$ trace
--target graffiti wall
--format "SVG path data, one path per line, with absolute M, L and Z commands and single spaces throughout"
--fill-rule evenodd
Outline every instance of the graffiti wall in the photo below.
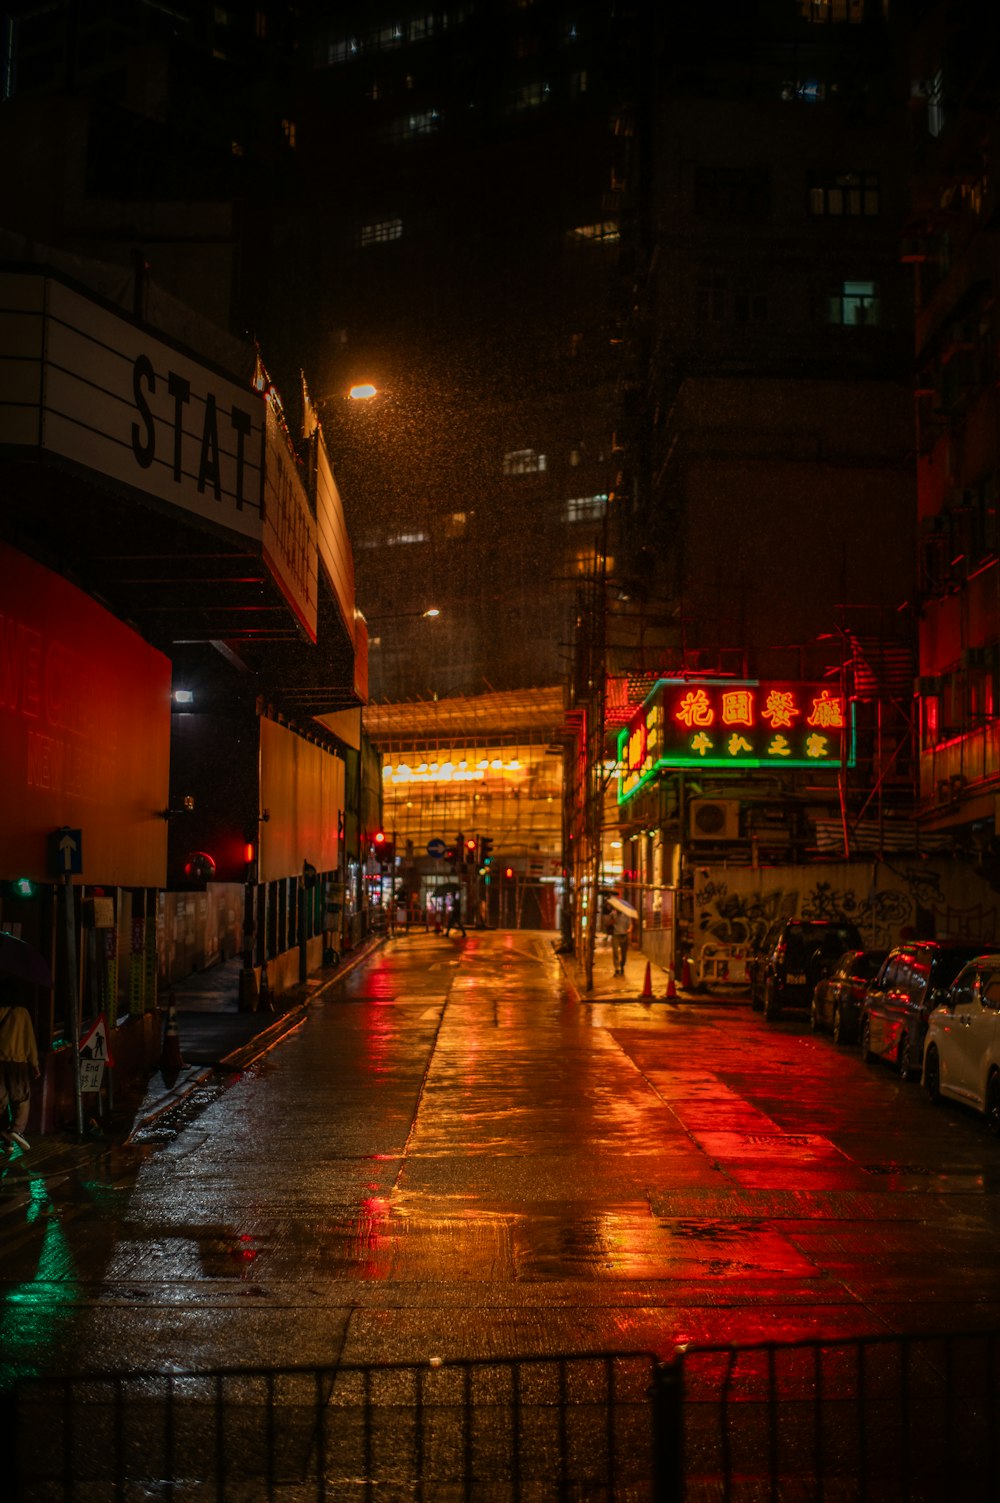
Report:
M 753 945 L 773 921 L 785 917 L 821 918 L 842 917 L 853 922 L 870 948 L 888 948 L 906 938 L 946 938 L 982 942 L 984 949 L 993 948 L 999 941 L 1000 895 L 978 876 L 970 865 L 952 860 L 900 859 L 896 861 L 762 869 L 723 867 L 695 869 L 693 891 L 693 933 L 696 955 L 706 941 Z

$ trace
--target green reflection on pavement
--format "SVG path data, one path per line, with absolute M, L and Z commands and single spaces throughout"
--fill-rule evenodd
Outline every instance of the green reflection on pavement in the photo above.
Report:
M 5 1291 L 0 1302 L 0 1392 L 21 1379 L 38 1375 L 44 1356 L 71 1318 L 79 1296 L 79 1286 L 68 1244 L 43 1177 L 31 1178 L 25 1218 L 29 1225 L 43 1220 L 44 1226 L 35 1277 Z

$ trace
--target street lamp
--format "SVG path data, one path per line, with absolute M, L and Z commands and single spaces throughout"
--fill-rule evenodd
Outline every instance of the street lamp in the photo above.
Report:
M 348 399 L 356 401 L 366 401 L 378 395 L 378 389 L 370 382 L 355 384 L 348 390 Z

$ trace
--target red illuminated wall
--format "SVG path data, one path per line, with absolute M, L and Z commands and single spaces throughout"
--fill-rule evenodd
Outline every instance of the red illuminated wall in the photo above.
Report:
M 47 834 L 63 825 L 82 830 L 84 880 L 123 886 L 161 886 L 165 881 L 167 828 L 160 814 L 168 800 L 171 667 L 169 660 L 75 586 L 9 547 L 0 548 L 0 874 L 47 879 Z

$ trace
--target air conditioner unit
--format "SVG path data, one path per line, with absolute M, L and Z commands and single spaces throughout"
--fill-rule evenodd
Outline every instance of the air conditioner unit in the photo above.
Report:
M 737 799 L 692 799 L 689 808 L 689 830 L 691 839 L 709 842 L 735 841 L 739 839 L 739 821 L 740 805 Z

